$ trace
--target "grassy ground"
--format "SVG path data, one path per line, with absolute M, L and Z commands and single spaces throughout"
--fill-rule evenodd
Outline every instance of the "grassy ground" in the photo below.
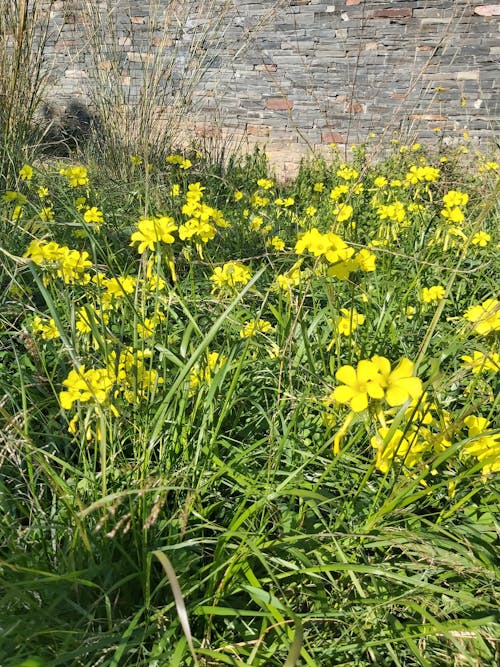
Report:
M 6 666 L 327 665 L 498 665 L 498 473 L 500 466 L 498 423 L 498 165 L 464 137 L 462 145 L 447 151 L 400 145 L 395 139 L 385 160 L 371 161 L 373 139 L 354 149 L 348 167 L 332 147 L 332 161 L 306 163 L 293 183 L 277 186 L 261 153 L 216 165 L 202 152 L 156 155 L 153 164 L 129 155 L 119 181 L 95 159 L 23 164 L 0 200 L 2 257 L 0 366 L 2 437 L 0 456 L 0 665 Z

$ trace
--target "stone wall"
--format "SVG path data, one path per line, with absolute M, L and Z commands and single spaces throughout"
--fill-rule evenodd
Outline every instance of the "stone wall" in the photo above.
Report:
M 119 82 L 127 102 L 139 106 L 146 96 L 172 110 L 180 100 L 190 112 L 192 125 L 199 134 L 226 136 L 228 132 L 251 145 L 264 142 L 276 161 L 290 165 L 312 149 L 324 152 L 333 143 L 343 146 L 365 139 L 369 132 L 382 133 L 403 132 L 423 140 L 433 140 L 438 126 L 452 136 L 466 130 L 480 142 L 492 137 L 498 129 L 499 109 L 500 5 L 473 0 L 277 0 L 149 0 L 96 0 L 38 0 L 49 5 L 51 28 L 46 60 L 53 63 L 54 87 L 51 94 L 57 98 L 91 98 L 96 80 Z

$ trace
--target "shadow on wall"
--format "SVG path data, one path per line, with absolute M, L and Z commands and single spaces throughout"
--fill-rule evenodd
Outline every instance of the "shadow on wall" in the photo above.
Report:
M 65 104 L 57 104 L 53 102 L 44 103 L 37 124 L 41 136 L 40 147 L 44 153 L 58 157 L 67 157 L 76 150 L 84 148 L 92 134 L 99 136 L 100 123 L 97 116 L 84 102 L 77 100 L 72 100 Z

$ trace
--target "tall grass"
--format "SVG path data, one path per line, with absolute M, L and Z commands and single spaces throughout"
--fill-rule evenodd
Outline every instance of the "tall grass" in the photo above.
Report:
M 39 3 L 28 0 L 3 0 L 0 15 L 0 132 L 2 139 L 0 150 L 0 183 L 4 187 L 14 178 L 23 162 L 32 156 L 33 148 L 39 138 L 35 130 L 35 122 L 51 73 L 51 63 L 45 58 L 45 48 L 50 34 L 53 29 L 50 24 L 50 9 L 54 0 L 50 0 L 43 6 Z

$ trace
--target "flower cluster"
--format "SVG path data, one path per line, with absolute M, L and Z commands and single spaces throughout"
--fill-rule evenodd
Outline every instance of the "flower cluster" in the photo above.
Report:
M 213 274 L 209 277 L 213 285 L 212 293 L 217 292 L 221 293 L 225 291 L 234 291 L 234 289 L 245 285 L 251 280 L 251 272 L 249 268 L 240 262 L 231 261 L 226 263 L 221 267 L 215 267 Z
M 108 368 L 102 368 L 85 370 L 85 366 L 83 365 L 76 369 L 71 370 L 62 384 L 67 388 L 59 393 L 59 398 L 62 408 L 66 410 L 70 410 L 75 402 L 84 403 L 94 401 L 99 404 L 105 403 L 108 399 L 114 383 L 114 378 Z
M 72 166 L 60 169 L 60 174 L 66 177 L 71 188 L 72 187 L 86 186 L 89 182 L 88 171 L 86 167 L 76 165 L 78 166 Z
M 53 318 L 43 319 L 39 316 L 35 316 L 31 323 L 31 328 L 32 332 L 39 335 L 44 340 L 51 340 L 59 338 L 60 334 L 55 322 Z
M 55 274 L 64 281 L 65 284 L 76 283 L 85 283 L 90 281 L 90 275 L 86 272 L 92 265 L 88 252 L 69 248 L 65 246 L 61 246 L 53 241 L 48 242 L 34 239 L 29 245 L 23 256 L 30 259 L 49 273 Z
M 410 168 L 405 177 L 405 183 L 414 185 L 423 182 L 429 183 L 438 180 L 440 176 L 440 170 L 436 168 L 427 165 L 425 166 L 418 166 L 414 165 L 410 167 Z
M 315 257 L 324 258 L 328 264 L 327 275 L 336 277 L 342 280 L 347 279 L 350 273 L 359 269 L 366 272 L 375 271 L 375 255 L 366 249 L 361 250 L 356 257 L 353 248 L 348 246 L 342 238 L 332 232 L 322 233 L 315 227 L 299 235 L 295 248 L 296 254 L 302 254 L 307 250 Z
M 221 227 L 230 227 L 229 223 L 225 220 L 221 212 L 202 202 L 203 192 L 206 189 L 199 183 L 189 184 L 186 196 L 186 200 L 182 208 L 182 213 L 188 217 L 187 221 L 179 227 L 179 238 L 182 240 L 193 239 L 199 255 L 203 258 L 202 245 L 213 239 L 216 234 L 216 226 Z
M 168 164 L 178 165 L 180 169 L 184 170 L 188 170 L 192 165 L 191 160 L 185 158 L 184 159 L 182 155 L 176 154 L 167 156 L 166 161 Z

